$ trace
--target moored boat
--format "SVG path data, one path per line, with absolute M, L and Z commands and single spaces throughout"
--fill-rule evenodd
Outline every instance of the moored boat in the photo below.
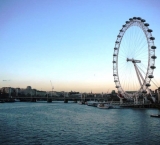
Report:
M 97 106 L 98 108 L 103 109 L 109 109 L 114 107 L 110 104 L 106 103 L 107 104 L 101 103 L 100 102 Z
M 160 114 L 153 114 L 155 115 L 150 115 L 150 117 L 153 117 L 160 118 Z
M 18 99 L 14 99 L 15 102 L 20 102 L 20 100 Z
M 78 101 L 77 103 L 81 105 L 86 104 L 82 101 Z
M 88 101 L 87 104 L 89 106 L 97 107 L 97 105 L 98 103 L 94 101 Z

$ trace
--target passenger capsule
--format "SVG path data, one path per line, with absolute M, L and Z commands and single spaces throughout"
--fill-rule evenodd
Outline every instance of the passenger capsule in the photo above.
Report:
M 145 85 L 148 87 L 152 86 L 148 83 Z
M 122 27 L 126 27 L 126 25 L 122 25 Z
M 121 29 L 120 32 L 123 32 L 123 29 Z
M 128 19 L 131 21 L 134 19 L 130 18 Z
M 141 19 L 141 22 L 147 22 L 143 19 Z
M 114 42 L 117 43 L 119 43 L 119 41 Z
M 113 56 L 117 56 L 117 54 L 113 54 Z
M 154 32 L 150 29 L 146 30 L 149 32 Z
M 116 63 L 116 61 L 113 61 L 113 63 Z
M 120 38 L 122 36 L 120 35 L 116 36 Z
M 150 40 L 155 40 L 155 38 L 154 37 L 150 37 Z
M 146 26 L 149 26 L 149 24 L 147 23 L 143 24 Z
M 153 75 L 149 75 L 148 78 L 154 78 L 154 76 Z
M 114 80 L 114 82 L 118 82 L 118 80 Z
M 118 50 L 119 49 L 115 47 L 114 50 Z
M 156 46 L 151 46 L 151 49 L 156 49 Z
M 154 55 L 150 57 L 153 59 L 155 59 L 158 58 Z
M 116 88 L 119 88 L 119 86 L 116 86 Z
M 151 69 L 155 69 L 157 67 L 153 66 L 150 66 Z
M 117 76 L 117 74 L 113 74 L 113 76 Z
M 138 19 L 135 17 L 133 17 L 133 19 Z
M 130 21 L 126 21 L 126 24 L 130 23 L 128 22 Z
M 136 19 L 141 20 L 141 18 L 139 17 Z

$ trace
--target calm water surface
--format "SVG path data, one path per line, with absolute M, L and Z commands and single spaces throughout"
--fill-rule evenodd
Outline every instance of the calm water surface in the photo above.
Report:
M 78 145 L 97 145 L 106 144 L 111 145 L 118 144 L 127 145 L 131 144 L 148 145 L 160 145 L 160 118 L 154 118 L 150 117 L 150 114 L 157 114 L 159 110 L 153 109 L 100 109 L 84 105 L 80 105 L 75 103 L 69 102 L 71 103 L 55 102 L 49 103 L 43 102 L 29 103 L 18 102 L 14 103 L 0 103 L 0 145 L 10 145 L 15 144 L 20 145 L 24 144 L 28 145 L 32 144 L 37 145 Z

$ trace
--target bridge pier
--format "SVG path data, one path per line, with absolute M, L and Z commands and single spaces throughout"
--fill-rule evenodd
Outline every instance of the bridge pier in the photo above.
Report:
M 52 101 L 51 97 L 50 99 L 49 97 L 47 100 L 47 103 L 51 103 Z
M 86 104 L 87 100 L 88 99 L 81 99 L 81 101 L 80 101 L 82 104 Z
M 64 103 L 68 103 L 68 99 L 64 99 Z
M 74 103 L 77 103 L 77 99 L 76 100 L 75 98 Z
M 87 102 L 91 100 L 90 99 L 86 99 L 83 101 Z
M 36 102 L 36 98 L 31 98 L 31 102 Z

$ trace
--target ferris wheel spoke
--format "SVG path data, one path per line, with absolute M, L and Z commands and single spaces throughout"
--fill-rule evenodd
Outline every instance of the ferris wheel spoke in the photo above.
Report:
M 126 87 L 128 91 L 130 89 L 129 82 L 125 80 L 131 79 L 129 78 L 130 76 L 126 74 L 123 70 L 125 70 L 125 71 L 130 73 L 128 74 L 133 74 L 132 71 L 132 67 L 134 67 L 130 65 L 129 67 L 127 64 L 127 62 L 124 69 L 119 69 L 123 71 L 119 71 L 121 72 L 120 79 L 121 77 L 121 82 L 123 82 L 122 85 L 122 87 L 123 85 L 126 90 Z M 123 75 L 122 76 L 122 74 L 123 74 Z
M 147 45 L 145 44 L 146 45 L 138 48 L 140 50 L 135 50 L 135 56 L 139 54 L 147 53 L 145 54 L 149 53 L 146 51 L 147 47 L 144 47 Z
M 141 68 L 138 64 L 137 67 L 140 69 L 138 70 L 142 70 L 141 71 L 145 76 L 146 73 L 145 72 L 147 71 L 147 67 L 143 65 L 140 66 L 142 66 Z M 145 70 L 145 71 L 144 72 L 144 70 Z
M 126 56 L 122 54 L 119 54 L 119 58 L 122 59 L 118 61 L 125 62 L 126 58 Z
M 123 53 L 120 53 L 119 56 L 125 58 L 126 58 L 127 55 Z
M 131 44 L 126 42 L 126 44 L 124 50 L 125 52 L 126 50 L 127 54 L 126 56 L 129 56 L 132 50 L 131 48 Z M 125 40 L 129 38 L 130 37 L 126 36 L 124 38 Z M 123 43 L 122 42 L 122 44 L 123 44 Z
M 136 41 L 136 48 L 141 46 L 143 43 L 146 44 L 146 40 L 144 39 L 145 38 L 145 35 L 141 33 L 141 34 L 139 33 L 139 34 Z M 139 31 L 140 32 L 140 31 Z M 144 41 L 145 40 L 145 41 Z
M 127 50 L 127 47 L 123 45 L 122 45 L 120 49 L 121 52 L 119 53 L 122 53 L 126 56 L 128 56 L 129 52 L 129 50 Z
M 146 52 L 143 50 L 147 48 L 142 49 L 143 45 L 141 48 L 140 45 L 141 47 L 140 43 L 139 46 L 135 46 L 135 50 L 133 47 L 132 51 L 133 49 L 132 54 L 132 56 L 136 57 L 137 55 L 142 53 L 143 51 Z
M 147 58 L 148 54 L 149 53 L 143 50 L 144 49 L 139 48 L 139 51 L 136 51 L 134 57 L 135 58 L 136 57 L 137 58 L 142 56 L 144 56 L 140 59 Z M 146 47 L 145 49 L 147 49 Z
M 134 31 L 133 35 L 134 33 L 132 40 L 133 43 L 132 48 L 133 51 L 130 53 L 132 54 L 137 51 L 134 50 L 138 48 L 136 46 L 137 40 L 137 30 L 136 26 L 133 26 L 133 33 Z M 131 32 L 132 34 L 132 31 Z
M 134 46 L 132 46 L 133 48 L 131 54 L 135 53 L 134 54 L 135 57 L 136 55 L 136 53 L 138 52 L 141 53 L 138 51 L 144 51 L 140 48 L 143 47 L 144 44 L 145 46 L 146 42 L 147 41 L 144 41 L 145 36 L 143 33 L 143 36 L 141 31 L 139 31 L 140 28 L 138 28 L 138 31 L 139 32 L 135 31 L 135 35 L 133 39 L 132 37 L 132 42 L 134 42 Z M 136 27 L 135 25 L 134 27 Z
M 141 69 L 142 69 L 142 68 L 146 70 L 147 70 L 147 64 L 144 64 L 143 62 L 137 66 Z
M 138 47 L 135 51 L 135 56 L 140 55 L 138 54 L 148 53 L 146 50 L 147 48 L 145 44 L 144 46 Z
M 146 36 L 144 34 L 142 37 L 142 33 L 140 38 L 139 36 L 139 41 L 137 43 L 137 48 L 139 46 L 140 47 L 144 45 L 146 45 L 147 41 L 146 39 L 145 41 Z
M 139 46 L 139 42 L 138 44 L 139 37 L 139 33 L 137 33 L 137 28 L 136 31 L 136 35 L 133 37 L 135 37 L 134 42 L 135 40 L 134 45 L 135 43 L 134 47 L 136 50 Z M 135 27 L 136 29 L 136 26 Z M 138 27 L 138 29 L 139 29 L 139 28 Z M 139 31 L 138 30 L 138 32 L 139 32 Z
M 133 58 L 140 58 L 141 60 L 145 59 L 149 59 L 147 58 L 148 54 L 149 53 L 145 53 L 141 52 L 143 53 L 137 53 L 135 57 Z
M 134 79 L 133 83 L 134 89 L 134 91 L 137 90 L 137 85 L 140 85 L 136 82 L 139 80 Z

